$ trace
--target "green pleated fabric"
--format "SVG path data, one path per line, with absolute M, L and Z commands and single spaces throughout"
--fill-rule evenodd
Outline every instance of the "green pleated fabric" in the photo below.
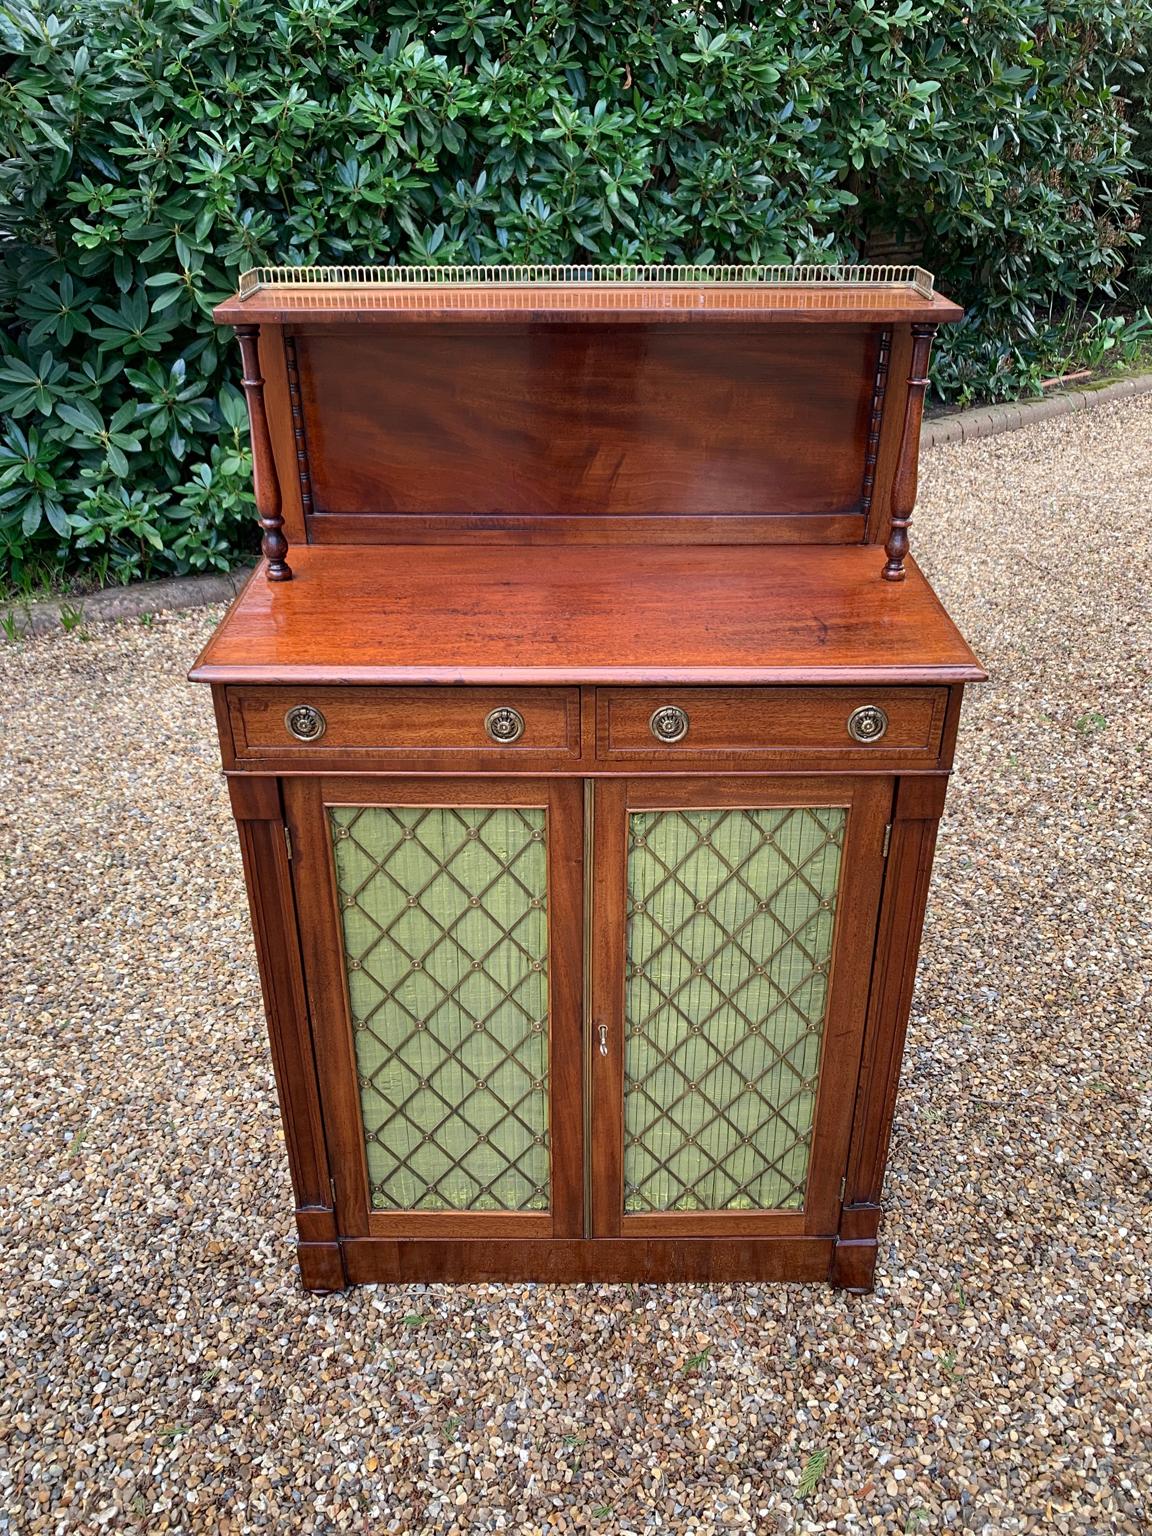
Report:
M 549 1205 L 547 1054 L 548 1025 L 546 812 L 537 808 L 371 806 L 329 808 L 372 1204 L 379 1210 L 545 1210 Z
M 822 808 L 636 811 L 629 822 L 625 1081 L 625 1212 L 798 1209 L 804 1204 L 846 810 Z

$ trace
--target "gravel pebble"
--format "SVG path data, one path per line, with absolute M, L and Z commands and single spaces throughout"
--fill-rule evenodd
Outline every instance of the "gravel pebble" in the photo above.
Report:
M 234 833 L 217 765 L 208 692 L 182 680 L 220 610 L 30 640 L 0 651 L 6 726 L 0 744 L 0 1010 L 3 1014 L 0 1329 L 0 1532 L 184 1532 L 609 1533 L 818 1532 L 1143 1533 L 1152 1529 L 1152 1344 L 1149 975 L 1149 730 L 1152 396 L 928 455 L 912 545 L 994 679 L 970 694 L 937 868 L 896 1125 L 877 1294 L 856 1301 L 821 1287 L 368 1287 L 331 1299 L 303 1295 L 293 1273 L 291 1206 Z

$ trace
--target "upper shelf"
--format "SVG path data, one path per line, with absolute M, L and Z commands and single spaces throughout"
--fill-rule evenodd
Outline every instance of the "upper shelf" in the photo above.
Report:
M 935 292 L 933 274 L 914 266 L 844 265 L 751 266 L 476 266 L 458 267 L 266 267 L 243 273 L 238 293 L 214 309 L 218 324 L 287 324 L 300 319 L 348 322 L 450 320 L 481 322 L 546 319 L 577 323 L 683 322 L 706 317 L 709 322 L 940 323 L 961 319 L 962 309 Z

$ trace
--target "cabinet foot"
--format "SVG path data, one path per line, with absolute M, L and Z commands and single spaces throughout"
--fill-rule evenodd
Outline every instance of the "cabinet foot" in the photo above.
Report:
M 838 1240 L 833 1249 L 829 1278 L 831 1284 L 852 1294 L 870 1294 L 874 1288 L 874 1275 L 878 1245 L 875 1238 L 854 1240 Z
M 339 1243 L 301 1242 L 297 1244 L 297 1254 L 301 1283 L 304 1289 L 310 1292 L 325 1293 L 344 1291 L 348 1285 L 344 1266 L 342 1248 Z

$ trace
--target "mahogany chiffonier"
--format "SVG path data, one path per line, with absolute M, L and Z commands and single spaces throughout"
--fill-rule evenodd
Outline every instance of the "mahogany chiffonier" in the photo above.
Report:
M 300 1272 L 309 1289 L 394 1280 L 822 1280 L 859 1292 L 872 1287 L 885 1160 L 935 839 L 965 686 L 985 674 L 907 552 L 929 346 L 936 327 L 961 315 L 920 268 L 515 268 L 259 269 L 215 315 L 239 332 L 265 557 L 191 672 L 211 687 L 246 876 L 297 1208 Z

